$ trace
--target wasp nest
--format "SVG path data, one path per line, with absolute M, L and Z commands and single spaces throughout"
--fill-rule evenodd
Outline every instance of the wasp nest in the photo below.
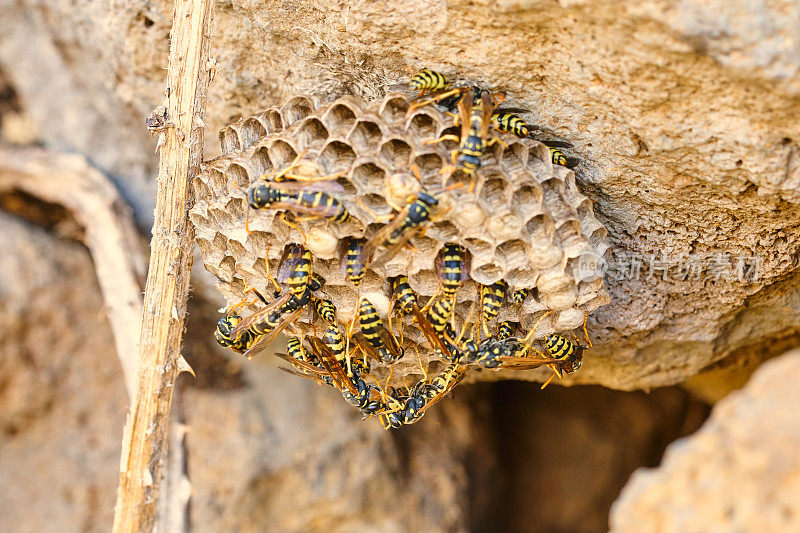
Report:
M 608 302 L 599 263 L 607 249 L 606 230 L 594 216 L 592 202 L 578 191 L 573 170 L 552 164 L 548 147 L 537 141 L 505 134 L 484 153 L 473 193 L 451 185 L 458 181 L 469 183 L 469 176 L 439 172 L 450 165 L 455 142 L 424 143 L 448 133 L 458 133 L 450 117 L 427 105 L 407 116 L 409 105 L 405 95 L 394 92 L 376 104 L 348 96 L 320 106 L 310 97 L 295 97 L 285 104 L 229 125 L 219 132 L 223 155 L 206 163 L 195 181 L 196 203 L 190 213 L 205 267 L 219 279 L 218 286 L 231 305 L 240 301 L 247 286 L 271 295 L 265 256 L 274 275 L 285 243 L 302 241 L 301 232 L 285 223 L 279 211 L 267 209 L 249 212 L 249 234 L 244 224 L 248 215 L 247 189 L 264 174 L 286 168 L 302 152 L 305 171 L 320 175 L 343 173 L 337 180 L 345 190 L 336 194 L 353 216 L 347 223 L 334 223 L 323 219 L 299 221 L 315 259 L 313 270 L 327 279 L 323 292 L 336 303 L 338 320 L 348 323 L 356 311 L 356 289 L 346 278 L 339 264 L 349 237 L 370 237 L 384 224 L 374 217 L 393 213 L 386 200 L 401 205 L 421 188 L 438 196 L 440 203 L 426 232 L 384 264 L 370 268 L 359 289 L 386 317 L 390 298 L 389 277 L 406 273 L 414 290 L 421 296 L 432 296 L 439 286 L 434 259 L 445 242 L 460 243 L 471 255 L 470 279 L 459 289 L 455 317 L 467 317 L 472 302 L 479 301 L 479 284 L 490 284 L 504 279 L 511 289 L 531 288 L 533 293 L 521 304 L 506 303 L 497 319 L 517 321 L 527 329 L 548 309 L 554 312 L 538 326 L 536 337 L 581 326 L 585 314 Z M 408 318 L 403 331 L 405 344 L 423 343 L 422 335 Z M 408 354 L 399 365 L 417 366 L 416 356 Z M 410 171 L 411 164 L 419 167 L 421 185 Z M 302 320 L 313 319 L 309 310 Z

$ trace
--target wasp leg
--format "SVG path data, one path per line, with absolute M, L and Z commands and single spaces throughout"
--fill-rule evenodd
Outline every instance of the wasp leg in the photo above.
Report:
M 582 327 L 586 340 L 588 343 L 588 347 L 591 348 L 593 347 L 592 343 L 587 330 L 586 325 L 588 318 L 589 315 L 587 311 Z
M 370 216 L 374 219 L 374 222 L 378 222 L 387 221 L 393 218 L 394 214 L 390 213 L 382 215 L 377 214 L 359 198 L 356 198 L 356 202 L 365 210 L 367 211 Z M 401 207 L 398 211 L 402 210 Z
M 303 240 L 303 244 L 307 246 L 307 237 L 304 231 L 296 224 L 290 221 L 286 217 L 286 213 L 281 213 L 277 218 L 281 220 L 285 224 L 290 227 L 298 231 L 301 235 Z
M 425 141 L 421 144 L 428 145 L 435 144 L 449 140 L 449 141 L 460 142 L 460 138 L 453 134 L 447 134 L 437 139 L 430 139 Z
M 316 176 L 312 177 L 306 176 L 302 176 L 291 174 L 283 174 L 282 177 L 297 181 L 311 182 L 322 181 L 328 181 L 336 179 L 345 176 L 347 173 L 347 171 L 342 171 L 337 173 L 323 176 Z
M 440 289 L 441 285 L 440 285 L 436 292 L 429 298 L 428 302 L 426 302 L 425 306 L 420 310 L 421 314 L 425 314 L 435 302 L 440 293 Z
M 557 375 L 554 370 L 554 374 L 540 387 L 540 390 L 544 390 Z
M 549 310 L 541 316 L 534 325 L 534 326 L 525 338 L 524 337 L 523 343 L 526 352 L 529 349 L 533 349 L 531 345 L 537 328 L 540 322 L 548 315 L 552 314 L 552 310 Z
M 276 295 L 280 293 L 282 290 L 279 284 L 276 279 L 272 276 L 271 271 L 268 255 L 269 251 L 269 246 L 266 251 L 264 256 L 266 268 L 266 274 L 268 279 L 276 289 Z
M 300 162 L 302 158 L 307 152 L 309 148 L 306 148 L 299 153 L 297 155 L 290 165 L 284 169 L 280 171 L 274 171 L 268 174 L 265 174 L 260 177 L 260 179 L 268 181 L 280 181 L 289 171 L 297 166 Z
M 501 140 L 498 136 L 494 136 L 493 138 L 488 141 L 487 142 L 487 146 L 491 146 L 496 143 L 498 143 L 505 148 L 503 149 L 508 148 L 508 144 Z
M 414 111 L 419 108 L 426 105 L 435 103 L 451 96 L 454 96 L 462 93 L 469 89 L 468 87 L 455 87 L 457 88 L 449 89 L 442 93 L 436 95 L 426 100 L 416 102 L 410 106 L 407 112 L 407 116 Z

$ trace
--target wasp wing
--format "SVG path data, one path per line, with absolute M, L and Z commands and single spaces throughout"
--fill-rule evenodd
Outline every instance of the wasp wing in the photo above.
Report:
M 377 248 L 385 244 L 387 240 L 394 232 L 402 227 L 409 212 L 409 207 L 407 204 L 393 219 L 367 240 L 361 248 L 357 261 L 361 264 L 367 266 L 372 263 L 372 258 Z M 401 238 L 399 242 L 391 246 L 387 250 L 393 249 L 397 247 L 399 250 L 399 245 L 403 244 L 408 241 Z M 382 263 L 388 259 L 382 259 Z
M 528 109 L 517 107 L 498 106 L 493 109 L 493 115 L 504 114 L 506 113 L 515 114 L 529 113 L 531 111 Z
M 498 356 L 497 359 L 500 363 L 498 368 L 509 369 L 532 369 L 548 365 L 554 365 L 559 362 L 551 358 L 529 357 L 507 356 Z
M 549 140 L 539 139 L 531 135 L 529 138 L 536 140 L 549 147 L 558 148 L 573 148 L 573 144 L 568 142 L 564 141 Z
M 289 192 L 299 192 L 303 191 L 322 192 L 343 192 L 344 188 L 341 184 L 333 180 L 329 179 L 328 180 L 312 181 L 292 181 L 268 182 L 268 186 L 273 189 Z
M 263 308 L 262 308 L 240 321 L 232 331 L 230 336 L 235 339 L 242 335 L 247 330 L 255 324 L 261 321 L 269 314 L 276 309 L 279 308 L 289 301 L 292 293 L 287 292 Z
M 487 140 L 489 129 L 491 125 L 491 118 L 493 111 L 494 105 L 492 101 L 491 96 L 487 91 L 483 91 L 480 96 L 481 100 L 481 112 L 480 135 L 480 139 Z
M 466 366 L 460 366 L 457 371 L 457 375 L 448 385 L 429 400 L 420 408 L 419 413 L 421 415 L 427 411 L 428 409 L 439 401 L 452 391 L 457 384 L 466 376 Z
M 465 91 L 458 103 L 459 119 L 461 123 L 461 140 L 462 144 L 469 136 L 471 127 L 471 113 L 474 102 L 475 94 L 473 89 L 471 88 Z
M 358 391 L 332 351 L 323 341 L 316 337 L 308 337 L 309 343 L 311 344 L 317 358 L 325 369 L 332 377 L 340 390 L 346 388 L 351 394 L 358 395 Z
M 428 320 L 419 309 L 418 305 L 414 304 L 412 306 L 412 311 L 419 326 L 432 348 L 438 348 L 448 359 L 452 359 L 452 353 L 445 345 L 441 338 L 437 334 Z
M 243 354 L 246 358 L 251 358 L 265 348 L 270 345 L 285 328 L 296 320 L 304 309 L 302 308 L 296 310 L 286 317 L 282 318 L 280 323 L 269 333 L 263 336 Z

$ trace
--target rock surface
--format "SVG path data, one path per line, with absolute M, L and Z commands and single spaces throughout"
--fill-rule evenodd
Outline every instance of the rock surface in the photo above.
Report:
M 80 244 L 56 239 L 41 229 L 33 228 L 12 216 L 0 213 L 0 225 L 3 229 L 3 252 L 0 256 L 0 321 L 3 325 L 0 342 L 0 483 L 4 488 L 0 497 L 0 529 L 4 531 L 105 531 L 112 520 L 118 474 L 121 433 L 127 409 L 127 399 L 110 329 L 102 313 L 102 300 L 88 252 Z
M 800 303 L 785 296 L 800 284 L 797 272 L 800 225 L 800 93 L 798 29 L 790 22 L 800 7 L 798 0 L 706 3 L 698 1 L 590 2 L 478 1 L 470 3 L 384 1 L 347 3 L 324 0 L 271 3 L 217 3 L 215 19 L 216 76 L 209 95 L 207 157 L 214 156 L 215 132 L 228 123 L 305 92 L 328 99 L 348 92 L 373 100 L 409 77 L 409 71 L 426 65 L 508 91 L 508 104 L 533 110 L 528 119 L 575 143 L 574 153 L 584 160 L 577 170 L 578 181 L 610 235 L 613 251 L 606 280 L 613 303 L 594 313 L 589 325 L 596 344 L 575 380 L 628 389 L 678 383 L 717 361 L 730 361 L 756 344 L 770 353 L 771 341 L 798 330 Z M 113 4 L 82 4 L 69 0 L 25 0 L 6 6 L 0 28 L 0 65 L 40 140 L 79 151 L 114 175 L 146 225 L 152 205 L 153 146 L 142 120 L 161 100 L 171 4 L 127 0 Z
M 795 408 L 800 402 L 800 391 L 794 378 L 800 371 L 800 350 L 794 350 L 762 366 L 743 390 L 733 393 L 716 405 L 710 418 L 698 432 L 669 446 L 660 467 L 649 470 L 639 470 L 632 476 L 612 510 L 610 521 L 612 531 L 797 531 L 800 527 L 800 458 L 797 450 L 800 439 L 800 421 Z

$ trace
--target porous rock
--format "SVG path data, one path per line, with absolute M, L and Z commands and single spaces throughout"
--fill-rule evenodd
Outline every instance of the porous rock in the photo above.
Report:
M 612 508 L 610 520 L 612 531 L 796 531 L 800 526 L 800 456 L 797 452 L 797 444 L 800 440 L 800 420 L 794 408 L 800 401 L 800 389 L 793 378 L 800 372 L 800 350 L 795 350 L 762 365 L 744 389 L 734 393 L 717 403 L 709 419 L 694 435 L 670 444 L 659 468 L 636 471 Z

